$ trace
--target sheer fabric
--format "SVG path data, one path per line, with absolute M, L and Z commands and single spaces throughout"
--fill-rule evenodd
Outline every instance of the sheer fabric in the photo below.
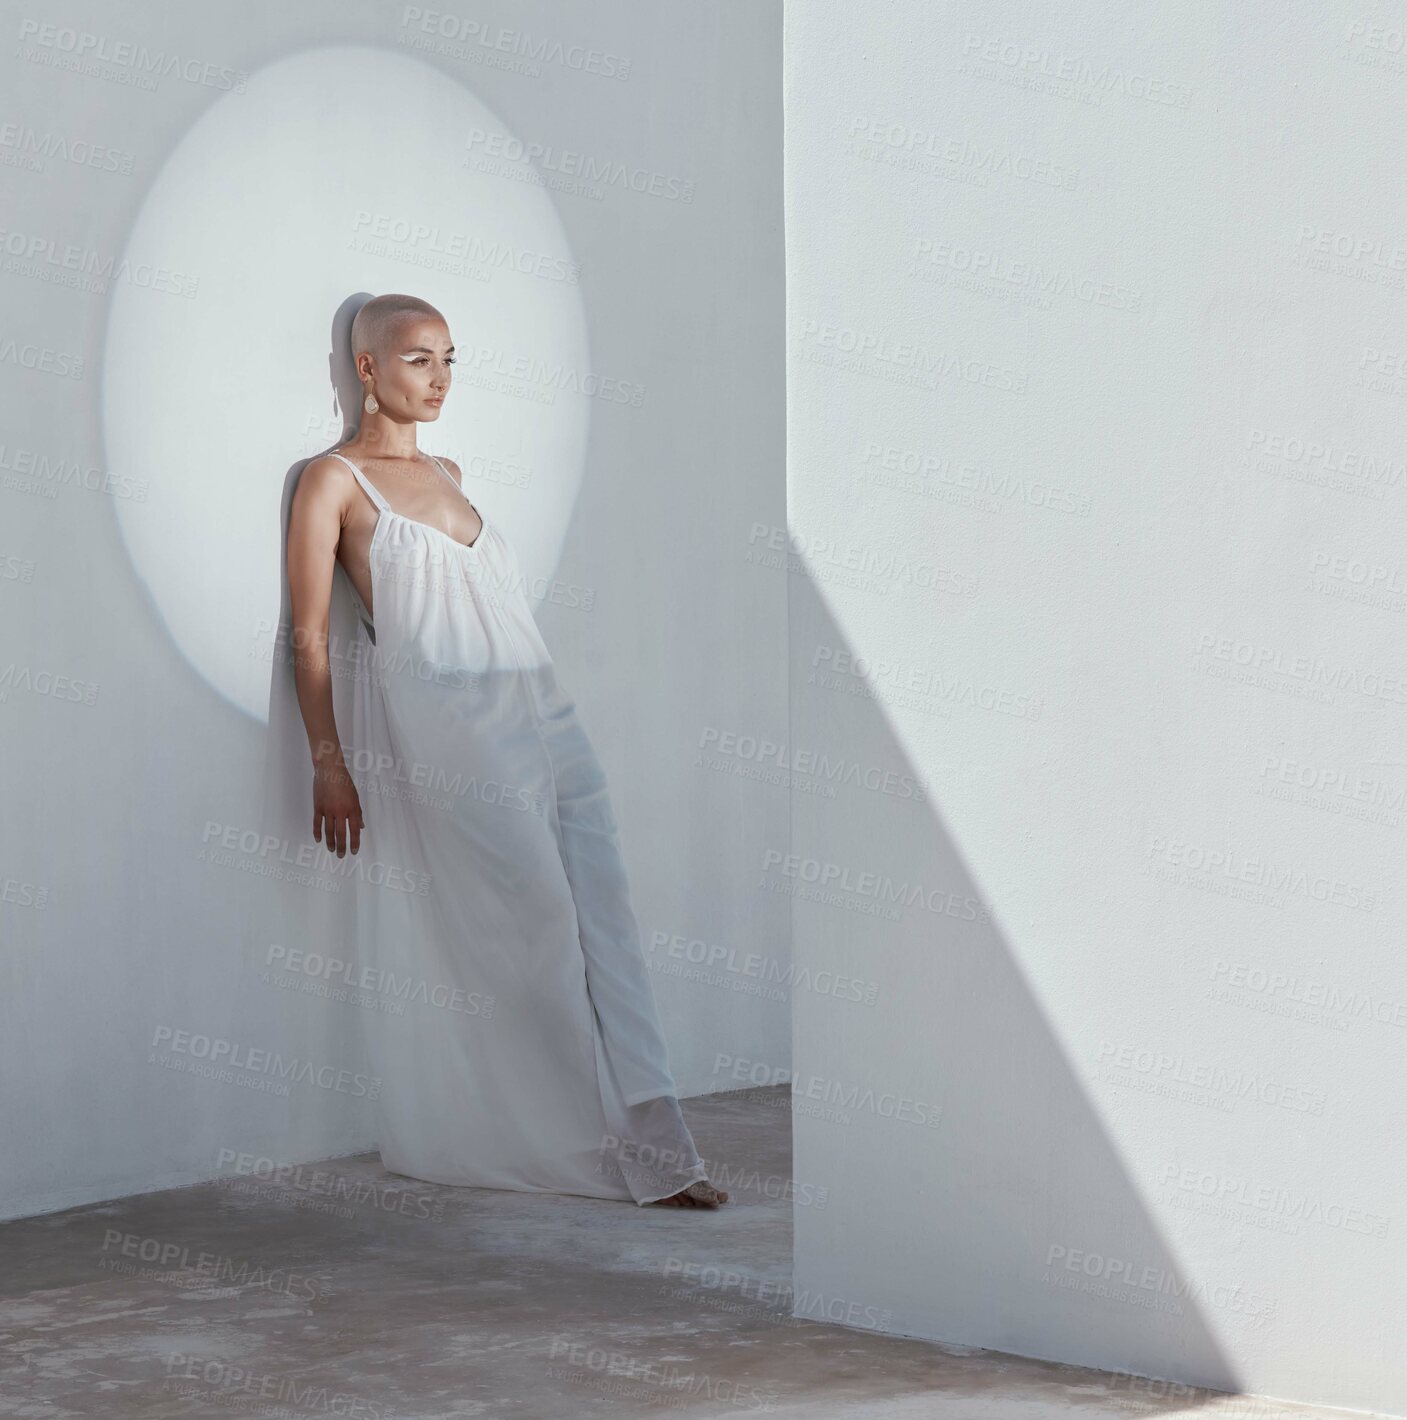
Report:
M 338 903 L 308 895 L 288 907 L 305 934 L 336 934 L 377 996 L 375 1008 L 357 1012 L 380 1091 L 376 1104 L 381 1158 L 393 1172 L 442 1183 L 581 1194 L 649 1203 L 706 1176 L 680 1109 L 632 908 L 605 776 L 533 620 L 516 551 L 490 517 L 471 546 L 394 511 L 359 467 L 339 454 L 379 513 L 370 551 L 372 607 L 368 609 L 338 566 L 330 627 L 335 707 L 347 762 L 357 784 L 366 825 L 351 890 Z M 267 822 L 300 842 L 311 838 L 311 762 L 295 699 L 291 648 L 276 657 L 271 695 Z M 293 481 L 284 500 L 285 564 L 281 641 L 289 642 L 285 536 Z

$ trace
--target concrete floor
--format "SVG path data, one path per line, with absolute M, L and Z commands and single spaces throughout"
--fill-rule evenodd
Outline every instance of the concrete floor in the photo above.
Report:
M 703 1157 L 746 1161 L 770 1187 L 741 1189 L 719 1213 L 651 1208 L 568 1197 L 438 1187 L 387 1175 L 374 1156 L 331 1161 L 277 1186 L 247 1175 L 0 1225 L 0 1415 L 8 1417 L 172 1417 L 226 1415 L 571 1420 L 591 1416 L 654 1416 L 670 1409 L 695 1418 L 768 1413 L 789 1420 L 1043 1420 L 1047 1417 L 1232 1416 L 1293 1420 L 1339 1413 L 1278 1403 L 1204 1397 L 1191 1404 L 1109 1390 L 1100 1373 L 789 1319 L 790 1203 L 769 1197 L 789 1175 L 790 1137 L 785 1097 L 753 1094 L 685 1102 Z M 742 1276 L 725 1285 L 710 1265 Z

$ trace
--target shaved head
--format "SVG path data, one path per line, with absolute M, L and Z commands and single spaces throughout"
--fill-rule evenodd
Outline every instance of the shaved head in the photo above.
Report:
M 434 306 L 419 298 L 404 294 L 387 294 L 373 297 L 360 308 L 353 320 L 351 330 L 351 349 L 354 359 L 365 351 L 379 361 L 389 352 L 403 324 L 428 318 L 443 321 L 443 316 Z

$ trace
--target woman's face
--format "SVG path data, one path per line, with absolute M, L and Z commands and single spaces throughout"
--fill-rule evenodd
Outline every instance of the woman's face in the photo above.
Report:
M 432 421 L 437 420 L 451 383 L 454 349 L 446 322 L 432 317 L 420 317 L 400 322 L 383 356 L 375 359 L 365 352 L 358 357 L 358 369 L 364 380 L 370 374 L 374 394 L 382 412 L 396 421 Z

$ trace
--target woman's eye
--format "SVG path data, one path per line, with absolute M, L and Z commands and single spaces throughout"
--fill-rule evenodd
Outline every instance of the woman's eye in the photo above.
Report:
M 446 364 L 452 365 L 458 362 L 457 361 L 456 357 L 450 357 L 446 359 Z

